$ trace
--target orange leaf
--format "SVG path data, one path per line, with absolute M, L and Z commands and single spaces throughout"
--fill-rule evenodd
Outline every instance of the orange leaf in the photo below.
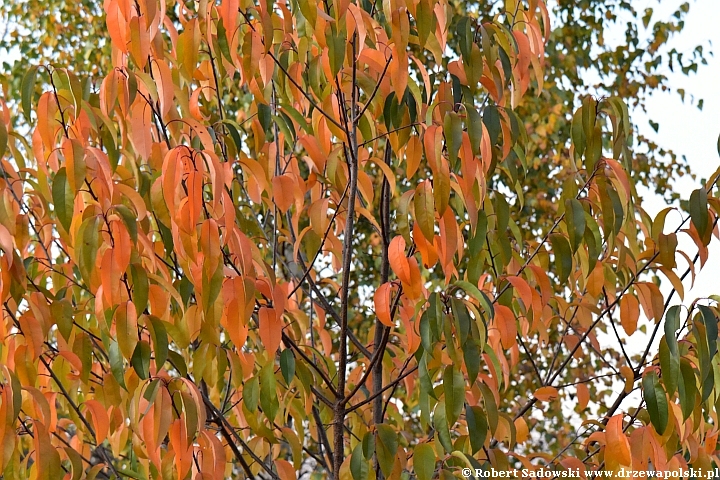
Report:
M 405 253 L 406 242 L 402 236 L 397 236 L 390 242 L 388 253 L 390 265 L 392 269 L 400 280 L 404 283 L 411 284 L 411 279 L 410 268 L 408 260 Z
M 85 405 L 90 411 L 92 415 L 92 422 L 94 426 L 96 441 L 99 446 L 107 437 L 110 421 L 106 410 L 99 401 L 93 399 L 85 401 Z
M 621 375 L 625 381 L 624 392 L 629 393 L 632 391 L 635 379 L 635 375 L 633 370 L 627 365 L 622 365 L 619 370 Z
M 274 176 L 272 180 L 273 192 L 273 196 L 275 203 L 280 211 L 285 214 L 290 207 L 294 199 L 293 195 L 295 182 L 293 180 L 289 175 L 285 174 L 282 175 Z
M 276 352 L 280 344 L 282 331 L 282 321 L 277 317 L 273 308 L 261 307 L 258 314 L 259 318 L 259 334 L 262 342 L 266 349 L 273 354 Z
M 529 436 L 529 429 L 527 424 L 523 417 L 518 417 L 514 422 L 516 430 L 516 442 L 520 444 L 525 442 Z
M 297 479 L 295 470 L 291 463 L 285 460 L 275 459 L 275 464 L 277 468 L 278 474 L 281 480 L 293 480 Z
M 390 305 L 392 285 L 391 283 L 385 283 L 376 290 L 374 297 L 375 312 L 378 318 L 383 324 L 389 327 L 393 327 L 394 325 L 391 315 Z
M 502 345 L 505 349 L 508 349 L 515 345 L 517 333 L 517 326 L 515 316 L 510 308 L 503 305 L 495 305 L 495 322 L 500 334 Z
M 633 295 L 627 294 L 620 300 L 620 319 L 622 327 L 627 335 L 631 335 L 636 331 L 639 317 L 640 309 L 638 299 Z
M 151 107 L 143 100 L 137 100 L 133 105 L 130 116 L 131 127 L 130 132 L 130 139 L 136 153 L 146 161 L 151 155 L 152 141 L 151 129 L 152 121 L 151 117 L 152 113 Z
M 645 314 L 650 319 L 654 319 L 657 323 L 661 320 L 664 309 L 664 301 L 663 296 L 658 287 L 658 286 L 650 282 L 639 282 L 635 287 L 638 292 L 641 305 Z
M 506 278 L 509 283 L 515 288 L 527 310 L 529 310 L 532 306 L 532 289 L 524 279 L 520 277 L 514 276 L 510 276 Z
M 610 470 L 613 470 L 620 465 L 627 466 L 631 465 L 631 455 L 629 442 L 623 431 L 622 414 L 614 415 L 608 422 L 605 431 L 606 443 L 605 458 Z
M 558 392 L 556 388 L 549 386 L 545 386 L 535 391 L 533 395 L 537 400 L 548 402 L 554 400 L 558 397 Z
M 590 397 L 589 390 L 586 383 L 578 383 L 577 386 L 577 390 L 578 406 L 580 410 L 584 410 L 587 406 L 589 402 Z

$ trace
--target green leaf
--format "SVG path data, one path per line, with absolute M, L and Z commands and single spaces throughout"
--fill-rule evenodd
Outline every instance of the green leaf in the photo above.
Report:
M 709 225 L 708 202 L 707 193 L 704 188 L 700 188 L 693 191 L 690 197 L 689 206 L 691 220 L 697 231 L 701 239 L 704 239 Z
M 244 404 L 248 411 L 253 413 L 257 411 L 259 396 L 260 392 L 259 385 L 259 380 L 257 376 L 254 376 L 244 383 L 243 388 L 243 400 Z
M 465 103 L 466 116 L 466 126 L 473 154 L 478 154 L 480 148 L 482 137 L 482 117 L 471 103 Z
M 462 144 L 462 126 L 460 118 L 453 110 L 446 113 L 444 120 L 444 130 L 446 145 L 451 165 L 455 164 L 457 160 L 459 150 Z
M 431 355 L 432 355 L 432 351 L 434 339 L 432 333 L 429 317 L 427 309 L 421 316 L 420 320 L 419 329 L 422 344 L 424 351 Z
M 675 356 L 679 356 L 678 343 L 676 337 L 676 333 L 680 327 L 680 312 L 681 306 L 676 305 L 671 307 L 666 311 L 665 318 L 665 326 L 664 324 L 665 337 L 670 353 Z
M 79 259 L 79 268 L 80 272 L 88 284 L 94 270 L 99 244 L 99 228 L 101 220 L 101 216 L 94 216 L 84 220 L 78 231 L 78 237 L 81 241 L 76 243 L 76 249 Z
M 125 389 L 127 389 L 124 379 L 124 373 L 125 369 L 122 355 L 117 342 L 111 339 L 108 350 L 108 354 L 112 373 L 117 383 Z
M 139 312 L 143 312 L 148 308 L 149 288 L 149 283 L 146 270 L 139 264 L 134 263 L 130 265 L 130 272 L 132 283 L 132 299 L 137 311 Z
M 280 359 L 281 372 L 284 379 L 288 386 L 293 379 L 295 374 L 295 357 L 293 353 L 290 349 L 286 349 L 281 352 Z
M 573 253 L 576 252 L 579 245 L 582 241 L 585 232 L 586 224 L 585 212 L 581 203 L 575 198 L 566 200 L 565 205 L 565 221 L 567 225 L 568 232 Z
M 433 424 L 439 440 L 446 453 L 450 453 L 452 450 L 452 446 L 448 421 L 446 415 L 446 407 L 444 401 L 439 401 L 436 406 L 433 417 Z
M 463 356 L 468 375 L 468 379 L 471 386 L 474 385 L 480 370 L 481 362 L 481 349 L 476 339 L 470 339 L 462 348 L 463 352 Z
M 430 35 L 434 33 L 436 29 L 436 17 L 433 11 L 433 5 L 435 4 L 428 0 L 420 0 L 417 6 L 416 19 L 415 17 L 418 34 L 419 46 L 425 46 L 426 43 Z
M 67 299 L 64 299 L 53 302 L 50 308 L 52 318 L 56 322 L 59 332 L 65 340 L 69 342 L 73 324 L 73 309 L 71 304 Z
M 58 219 L 66 232 L 69 232 L 73 217 L 74 209 L 74 195 L 70 187 L 67 179 L 65 166 L 58 170 L 53 180 L 52 187 L 53 206 Z
M 345 60 L 347 41 L 347 34 L 345 30 L 343 30 L 337 34 L 334 33 L 326 37 L 327 43 L 331 70 L 334 78 L 338 73 L 343 66 Z
M 232 62 L 232 58 L 230 54 L 226 28 L 223 23 L 223 19 L 219 17 L 217 24 L 217 39 L 221 54 L 229 61 Z
M 382 423 L 377 425 L 376 448 L 376 453 L 379 465 L 384 475 L 387 477 L 389 476 L 394 464 L 396 455 L 398 448 L 398 439 L 396 431 L 390 426 Z
M 436 462 L 436 457 L 435 452 L 431 445 L 425 443 L 418 445 L 414 448 L 413 460 L 414 470 L 418 480 L 432 480 L 434 474 Z
M 159 372 L 168 357 L 168 335 L 164 323 L 158 318 L 154 316 L 148 316 L 151 329 L 151 337 L 155 359 L 156 368 Z
M 484 404 L 488 422 L 491 432 L 495 432 L 497 428 L 499 419 L 499 413 L 496 401 L 494 395 L 488 386 L 480 381 L 479 386 L 483 396 Z
M 467 307 L 463 301 L 456 298 L 451 298 L 451 307 L 455 323 L 456 331 L 459 335 L 459 342 L 461 347 L 464 346 L 467 341 L 470 331 L 471 319 Z
M 653 371 L 644 376 L 642 382 L 643 394 L 647 407 L 648 412 L 650 416 L 651 422 L 658 434 L 662 435 L 667 427 L 668 421 L 668 405 L 665 392 L 660 384 L 657 374 Z
M 449 426 L 454 425 L 463 409 L 465 397 L 465 381 L 462 373 L 458 368 L 453 365 L 448 365 L 445 369 L 443 375 L 443 381 L 447 418 Z
M 423 353 L 422 357 L 420 358 L 418 371 L 419 373 L 419 379 L 421 391 L 437 399 L 437 398 L 434 392 L 433 383 L 430 377 L 429 371 L 427 365 L 427 359 L 428 353 Z
M 706 331 L 706 336 L 708 344 L 708 349 L 709 357 L 712 359 L 717 352 L 718 330 L 718 320 L 712 310 L 708 307 L 704 305 L 698 305 L 698 309 L 700 310 Z
M 276 382 L 273 362 L 270 362 L 262 368 L 260 372 L 260 404 L 266 416 L 270 421 L 272 423 L 277 415 L 279 408 L 278 394 L 276 388 Z
M 435 237 L 434 229 L 435 223 L 435 204 L 433 195 L 432 184 L 427 180 L 417 186 L 413 200 L 415 214 L 415 218 L 425 239 L 432 244 Z
M 31 114 L 33 96 L 37 77 L 38 67 L 34 66 L 29 68 L 23 77 L 21 85 L 21 104 L 25 118 L 28 123 L 31 123 L 30 112 Z
M 586 139 L 582 124 L 582 107 L 574 113 L 571 128 L 571 136 L 574 149 L 574 155 L 576 159 L 580 158 L 584 154 L 586 146 Z
M 691 415 L 695 407 L 696 399 L 698 391 L 697 387 L 696 378 L 692 364 L 686 358 L 681 358 L 680 363 L 681 378 L 678 387 L 678 396 L 679 396 L 684 422 Z
M 659 351 L 660 363 L 662 371 L 662 381 L 669 395 L 672 396 L 676 391 L 678 386 L 680 375 L 680 359 L 671 353 L 666 339 L 665 337 L 660 340 Z
M 497 106 L 489 105 L 484 109 L 483 114 L 483 121 L 488 132 L 490 141 L 493 146 L 497 142 L 501 129 L 500 118 Z
M 469 295 L 479 302 L 485 314 L 487 314 L 490 319 L 494 318 L 494 309 L 492 305 L 493 303 L 487 296 L 484 292 L 480 291 L 477 287 L 466 281 L 460 280 L 453 283 L 464 291 Z
M 137 242 L 138 237 L 137 222 L 137 216 L 131 209 L 124 205 L 114 205 L 113 208 L 120 216 L 123 222 L 126 227 L 131 238 L 133 242 Z
M 364 457 L 369 461 L 375 453 L 375 436 L 371 432 L 367 432 L 363 437 L 362 444 L 362 450 Z
M 466 418 L 469 436 L 473 455 L 481 449 L 482 449 L 486 439 L 488 430 L 488 422 L 485 414 L 480 407 L 467 405 L 466 408 Z
M 354 480 L 367 480 L 369 477 L 370 467 L 370 463 L 364 458 L 362 450 L 362 444 L 358 443 L 354 449 L 351 456 L 350 467 L 351 474 Z
M 554 261 L 559 283 L 563 284 L 567 279 L 572 270 L 573 260 L 570 244 L 567 238 L 563 235 L 558 233 L 550 234 L 550 241 L 552 246 L 554 257 Z
M 139 377 L 144 380 L 149 378 L 149 372 L 151 352 L 151 346 L 144 340 L 137 342 L 131 358 L 131 364 L 138 376 Z

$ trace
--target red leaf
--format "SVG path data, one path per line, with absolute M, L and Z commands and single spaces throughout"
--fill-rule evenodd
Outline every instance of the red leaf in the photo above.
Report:
M 259 334 L 262 342 L 266 349 L 273 354 L 276 352 L 280 345 L 282 330 L 282 321 L 277 317 L 273 308 L 261 307 L 258 314 L 259 318 Z
M 377 289 L 374 295 L 374 299 L 375 311 L 378 318 L 383 324 L 389 327 L 393 327 L 394 323 L 391 316 L 391 312 L 390 308 L 392 285 L 391 283 L 385 283 Z

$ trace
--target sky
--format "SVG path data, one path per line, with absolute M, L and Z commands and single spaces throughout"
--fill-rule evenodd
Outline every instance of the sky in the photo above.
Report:
M 668 71 L 669 83 L 673 91 L 654 93 L 647 103 L 648 114 L 638 111 L 633 112 L 632 119 L 644 135 L 655 140 L 659 144 L 687 157 L 691 170 L 697 174 L 696 181 L 686 177 L 677 180 L 676 187 L 683 199 L 687 200 L 693 190 L 701 186 L 700 179 L 707 179 L 720 165 L 720 156 L 718 152 L 718 137 L 720 131 L 720 98 L 717 85 L 720 80 L 720 30 L 717 23 L 720 18 L 720 0 L 691 0 L 684 30 L 670 41 L 670 46 L 682 52 L 691 50 L 700 43 L 707 48 L 710 41 L 712 50 L 717 50 L 716 56 L 707 56 L 708 65 L 701 65 L 696 73 L 689 76 Z M 685 282 L 685 302 L 687 306 L 696 298 L 720 293 L 720 241 L 714 238 L 711 244 L 708 262 L 696 278 L 694 287 L 690 290 L 690 275 Z M 659 6 L 656 1 L 640 0 L 632 3 L 639 10 L 644 10 L 643 5 L 655 7 L 654 18 L 667 18 L 683 2 L 675 0 L 664 0 Z M 662 200 L 646 190 L 638 190 L 643 197 L 646 210 L 653 217 L 666 206 Z M 678 88 L 684 88 L 689 95 L 705 99 L 702 111 L 687 100 L 684 104 L 678 94 L 673 92 Z M 670 214 L 667 220 L 666 233 L 675 229 L 680 221 L 680 214 Z M 685 242 L 680 238 L 679 248 L 685 250 L 690 257 L 694 256 L 697 250 L 692 242 Z M 661 125 L 657 133 L 649 126 L 648 117 Z M 685 263 L 678 258 L 678 264 L 685 268 Z

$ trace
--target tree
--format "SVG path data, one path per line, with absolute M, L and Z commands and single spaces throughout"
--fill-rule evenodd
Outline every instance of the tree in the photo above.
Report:
M 289 479 L 303 466 L 331 478 L 397 478 L 408 473 L 421 480 L 462 474 L 462 468 L 593 468 L 711 466 L 715 445 L 717 307 L 705 299 L 686 312 L 670 305 L 675 293 L 683 297 L 683 279 L 707 260 L 707 244 L 717 229 L 717 174 L 690 196 L 689 215 L 675 232 L 665 232 L 666 209 L 653 220 L 643 210 L 634 186 L 648 177 L 634 173 L 633 132 L 625 102 L 618 96 L 551 103 L 569 93 L 544 84 L 565 67 L 545 62 L 551 21 L 543 1 L 510 2 L 476 14 L 442 0 L 371 2 L 200 2 L 196 4 L 111 0 L 104 3 L 111 66 L 101 79 L 79 77 L 66 65 L 31 66 L 1 106 L 0 300 L 3 304 L 1 462 L 5 478 L 226 478 L 264 476 Z M 540 137 L 538 113 L 550 108 L 566 133 Z M 621 335 L 645 327 L 652 331 L 639 353 L 629 351 Z M 607 86 L 625 96 L 637 96 L 638 79 Z M 529 183 L 544 178 L 553 186 L 545 204 Z M 694 260 L 676 247 L 682 233 L 698 246 Z M 665 298 L 649 275 L 663 275 L 675 289 Z M 601 346 L 598 331 L 618 338 Z M 576 397 L 578 403 L 569 419 L 567 404 Z M 563 161 L 548 162 L 551 150 Z

